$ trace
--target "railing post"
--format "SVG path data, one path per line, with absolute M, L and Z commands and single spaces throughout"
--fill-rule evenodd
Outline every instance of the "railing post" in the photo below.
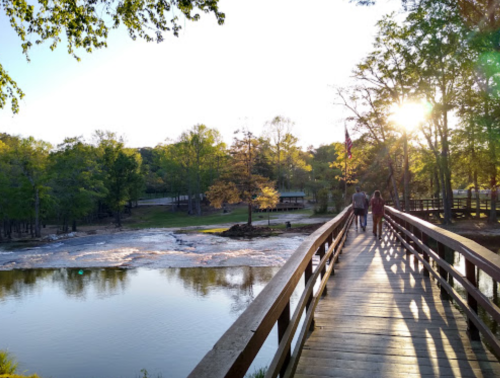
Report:
M 327 236 L 328 248 L 329 249 L 333 243 L 334 237 L 333 238 L 334 231 L 331 232 L 333 233 L 331 233 Z M 334 253 L 332 253 L 329 258 L 328 263 L 331 263 L 332 258 L 333 254 Z
M 439 242 L 438 243 L 438 254 L 442 261 L 446 263 L 445 254 L 445 245 Z M 448 280 L 448 274 L 446 270 L 440 266 L 439 267 L 439 272 L 441 277 L 446 281 Z M 448 300 L 449 296 L 446 290 L 443 285 L 440 285 L 441 289 L 441 297 L 444 299 Z
M 415 253 L 414 258 L 414 267 L 416 272 L 418 273 L 419 271 L 419 260 L 417 255 Z M 420 250 L 417 244 L 413 242 L 413 241 L 409 236 L 408 238 L 408 244 L 411 245 L 413 244 L 414 248 L 417 253 L 420 253 Z M 409 227 L 409 231 L 415 236 L 416 236 L 415 232 L 415 228 L 414 226 L 410 224 Z
M 409 244 L 409 238 L 406 232 L 403 232 L 403 237 L 407 244 L 408 242 Z M 405 221 L 403 221 L 403 226 L 405 231 L 407 231 L 409 231 L 408 227 L 408 223 Z M 402 245 L 405 249 L 407 254 L 411 253 L 410 252 L 404 245 L 403 243 Z
M 325 243 L 326 245 L 325 241 L 319 248 L 317 254 L 319 255 L 320 261 L 322 260 L 325 255 Z M 323 279 L 323 278 L 326 273 L 326 265 L 322 268 L 321 273 L 321 279 Z M 327 293 L 327 288 L 325 285 L 325 289 L 323 291 L 322 296 L 325 296 Z
M 305 285 L 306 287 L 313 274 L 313 265 L 312 258 L 311 258 L 308 263 L 304 272 L 304 277 Z M 313 295 L 311 295 L 308 299 L 306 305 L 306 313 L 309 309 L 313 299 Z M 315 323 L 314 314 L 312 314 L 312 319 L 310 327 L 310 331 L 313 331 L 315 327 Z
M 476 272 L 476 268 L 474 264 L 467 259 L 465 259 L 465 267 L 466 277 L 469 282 L 477 288 Z M 480 340 L 479 330 L 477 328 L 470 318 L 467 319 L 468 327 L 467 332 L 471 340 L 478 341 Z M 467 295 L 467 302 L 470 308 L 477 314 L 478 310 L 478 305 L 476 300 L 469 292 Z
M 420 231 L 420 235 L 421 235 L 420 239 L 425 246 L 428 247 L 429 247 L 428 239 L 428 235 L 426 234 L 422 231 Z M 424 260 L 428 263 L 430 262 L 428 253 L 424 250 L 422 250 Z M 429 276 L 429 271 L 428 269 L 424 264 L 423 269 L 423 275 L 427 277 Z
M 345 220 L 345 223 L 340 224 L 336 229 L 336 233 L 335 238 L 336 239 L 340 233 L 340 231 L 343 227 L 348 221 L 349 217 L 348 216 Z M 343 249 L 341 249 L 339 253 L 339 257 L 340 259 L 340 255 L 343 253 Z M 347 235 L 348 229 L 347 231 L 346 229 L 346 237 Z M 337 245 L 336 250 L 337 252 L 337 248 L 339 248 Z
M 290 323 L 290 302 L 288 302 L 282 313 L 278 319 L 278 341 L 280 344 Z M 289 347 L 286 353 L 286 357 L 281 368 L 280 372 L 280 376 L 283 377 L 285 373 L 287 367 L 290 361 L 291 355 L 291 351 Z
M 333 244 L 333 241 L 336 241 L 339 234 L 339 230 L 337 226 L 333 231 L 333 235 L 332 233 L 333 238 L 332 242 Z M 332 252 L 329 262 L 331 263 L 332 260 L 334 255 L 337 251 L 339 247 L 337 245 Z M 334 268 L 332 268 L 332 272 L 330 273 L 333 275 L 335 273 Z

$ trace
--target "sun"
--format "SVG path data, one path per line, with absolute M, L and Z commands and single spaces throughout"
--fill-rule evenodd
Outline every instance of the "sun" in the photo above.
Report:
M 406 102 L 400 105 L 394 105 L 392 109 L 392 114 L 390 118 L 399 125 L 404 127 L 408 131 L 412 130 L 425 121 L 429 112 L 428 106 L 422 102 Z

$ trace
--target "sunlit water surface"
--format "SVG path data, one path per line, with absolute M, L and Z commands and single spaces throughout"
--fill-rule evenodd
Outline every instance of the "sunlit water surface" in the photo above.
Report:
M 124 232 L 108 235 L 96 235 L 64 240 L 54 243 L 28 246 L 0 245 L 0 270 L 35 268 L 112 267 L 140 267 L 157 268 L 206 266 L 210 267 L 227 266 L 281 266 L 304 238 L 304 236 L 290 235 L 267 238 L 257 238 L 246 240 L 231 239 L 203 233 L 192 233 L 182 234 L 161 230 L 152 230 Z
M 186 377 L 194 367 L 264 287 L 303 240 L 304 236 L 295 236 L 236 240 L 203 234 L 176 234 L 172 232 L 149 230 L 104 236 L 98 235 L 37 246 L 0 245 L 0 350 L 7 349 L 19 361 L 19 370 L 28 374 L 38 373 L 42 378 L 132 378 L 142 377 L 141 369 L 147 369 L 149 376 L 167 378 Z M 277 346 L 277 337 L 275 329 L 249 371 L 269 365 Z

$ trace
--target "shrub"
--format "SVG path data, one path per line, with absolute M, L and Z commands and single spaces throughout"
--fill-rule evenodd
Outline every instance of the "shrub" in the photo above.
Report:
M 267 371 L 267 366 L 259 369 L 258 369 L 253 373 L 252 373 L 246 377 L 250 378 L 264 378 Z
M 340 213 L 345 206 L 346 201 L 345 200 L 343 194 L 341 190 L 335 189 L 336 190 L 332 190 L 332 198 L 336 213 Z
M 328 208 L 328 204 L 329 190 L 325 188 L 318 190 L 316 197 L 317 199 L 317 204 L 314 210 L 315 213 L 319 214 L 323 214 L 327 212 Z
M 14 359 L 12 356 L 10 356 L 8 352 L 3 350 L 0 350 L 0 375 L 10 374 L 14 374 L 17 370 L 18 364 Z

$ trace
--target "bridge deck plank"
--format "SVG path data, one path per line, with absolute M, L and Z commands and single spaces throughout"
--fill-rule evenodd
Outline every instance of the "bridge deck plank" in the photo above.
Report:
M 464 317 L 447 301 L 441 300 L 439 289 L 434 282 L 415 270 L 412 256 L 406 254 L 385 230 L 382 241 L 376 240 L 371 232 L 370 220 L 366 232 L 351 230 L 334 276 L 330 277 L 327 287 L 327 293 L 322 299 L 315 312 L 315 328 L 304 345 L 295 376 L 299 378 L 342 377 L 496 377 L 500 377 L 500 362 L 479 342 L 470 342 L 466 334 L 466 323 Z

